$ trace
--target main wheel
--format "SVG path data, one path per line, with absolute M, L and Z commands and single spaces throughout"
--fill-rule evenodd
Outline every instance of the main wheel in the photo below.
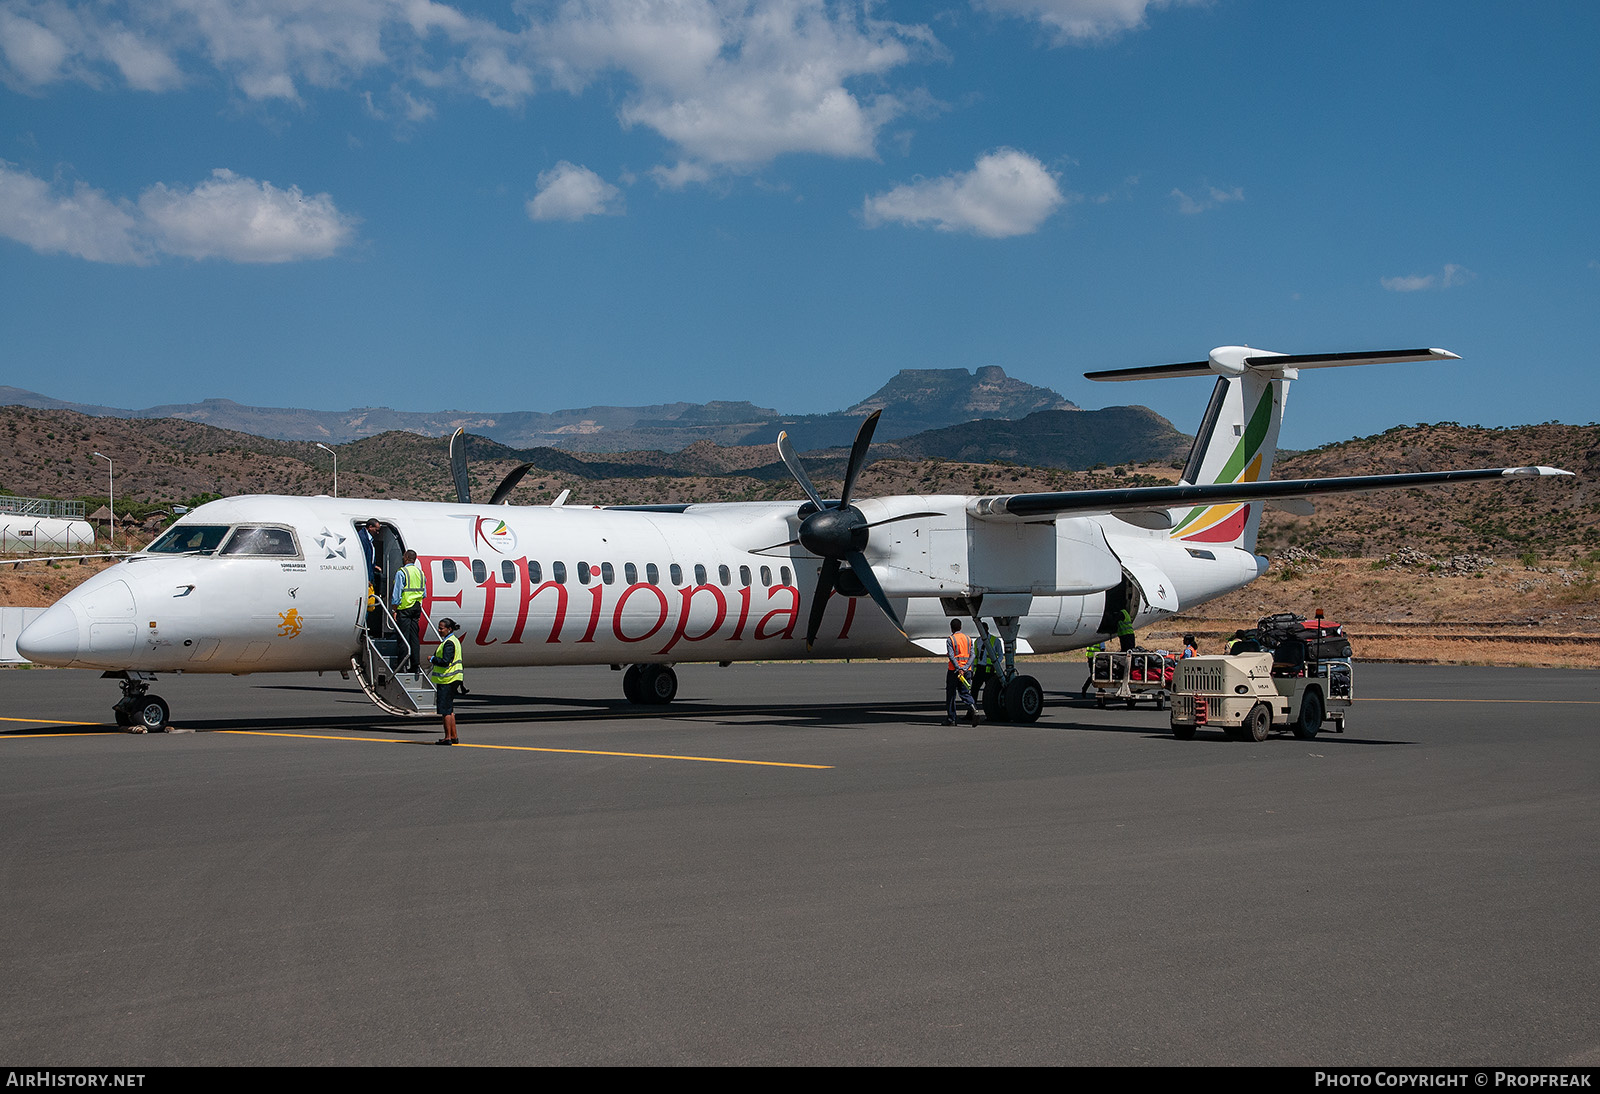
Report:
M 1309 688 L 1304 696 L 1298 720 L 1294 723 L 1292 728 L 1296 737 L 1309 740 L 1315 737 L 1320 730 L 1325 712 L 1325 707 L 1321 693 L 1315 688 Z
M 1000 722 L 1009 721 L 1009 716 L 1004 699 L 1004 684 L 998 680 L 990 680 L 984 684 L 981 701 L 984 712 L 988 720 Z
M 159 731 L 168 724 L 170 709 L 167 703 L 157 695 L 146 695 L 140 701 L 134 712 L 135 723 L 141 725 L 148 731 Z
M 1004 692 L 1004 704 L 1010 721 L 1018 723 L 1031 723 L 1037 720 L 1042 712 L 1043 704 L 1043 694 L 1041 685 L 1034 677 L 1024 675 L 1015 677 L 1006 686 Z
M 640 704 L 644 702 L 641 680 L 641 667 L 635 664 L 628 667 L 624 673 L 623 682 L 624 697 L 631 703 Z
M 665 705 L 670 703 L 676 695 L 678 684 L 675 672 L 669 665 L 647 665 L 641 671 L 641 690 L 645 703 L 653 705 Z
M 1271 711 L 1266 703 L 1257 703 L 1247 714 L 1241 727 L 1242 735 L 1247 738 L 1259 742 L 1266 740 L 1272 727 L 1272 720 Z

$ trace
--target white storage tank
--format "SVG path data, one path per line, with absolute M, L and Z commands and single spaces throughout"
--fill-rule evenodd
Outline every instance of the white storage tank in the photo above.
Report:
M 0 514 L 0 553 L 14 553 L 31 551 L 58 552 L 93 549 L 95 532 L 86 520 L 11 514 Z

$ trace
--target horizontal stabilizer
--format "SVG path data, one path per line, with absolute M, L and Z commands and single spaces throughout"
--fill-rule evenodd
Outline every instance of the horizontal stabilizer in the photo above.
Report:
M 1124 513 L 1135 510 L 1209 504 L 1243 503 L 1305 498 L 1333 494 L 1398 489 L 1507 478 L 1563 476 L 1573 473 L 1546 466 L 1514 467 L 1291 480 L 1120 488 L 1008 495 L 977 498 L 968 505 L 969 515 L 984 520 L 1011 522 L 1079 514 Z
M 1445 350 L 1433 348 L 1314 354 L 1280 354 L 1243 347 L 1218 347 L 1207 360 L 1192 362 L 1107 370 L 1084 373 L 1086 378 L 1099 381 L 1122 381 L 1210 375 L 1240 375 L 1244 369 L 1270 373 L 1288 369 L 1338 367 L 1384 363 L 1395 363 L 1460 359 L 1458 355 Z

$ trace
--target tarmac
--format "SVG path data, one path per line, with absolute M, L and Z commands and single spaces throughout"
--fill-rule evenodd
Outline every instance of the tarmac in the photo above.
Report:
M 438 721 L 388 718 L 338 675 L 162 678 L 179 733 L 133 736 L 107 725 L 117 686 L 87 671 L 0 671 L 0 968 L 0 1062 L 36 1067 L 204 1064 L 1143 1064 L 1593 1066 L 1600 1063 L 1600 839 L 1600 672 L 1360 665 L 1347 733 L 1240 743 L 1209 730 L 1180 743 L 1152 707 L 1099 709 L 1076 698 L 1081 665 L 1041 664 L 1048 708 L 1035 725 L 942 726 L 943 666 L 930 662 L 684 666 L 672 707 L 631 707 L 607 668 L 471 671 L 457 748 L 433 747 Z

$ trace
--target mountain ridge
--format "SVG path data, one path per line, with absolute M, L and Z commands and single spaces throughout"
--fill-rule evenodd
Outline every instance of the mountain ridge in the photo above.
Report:
M 964 369 L 903 369 L 869 397 L 844 410 L 795 416 L 745 401 L 677 402 L 629 407 L 600 405 L 551 411 L 403 411 L 381 406 L 325 411 L 294 407 L 263 407 L 221 398 L 135 409 L 76 403 L 11 386 L 0 386 L 0 404 L 132 420 L 177 419 L 283 441 L 345 443 L 395 430 L 443 437 L 461 428 L 514 448 L 557 447 L 573 452 L 678 451 L 702 439 L 733 447 L 769 441 L 786 428 L 802 446 L 815 448 L 850 443 L 863 418 L 874 410 L 884 411 L 878 437 L 891 440 L 976 419 L 1017 419 L 1042 410 L 1077 410 L 1077 406 L 1056 392 L 1006 375 L 1001 366 L 984 366 L 971 373 Z

